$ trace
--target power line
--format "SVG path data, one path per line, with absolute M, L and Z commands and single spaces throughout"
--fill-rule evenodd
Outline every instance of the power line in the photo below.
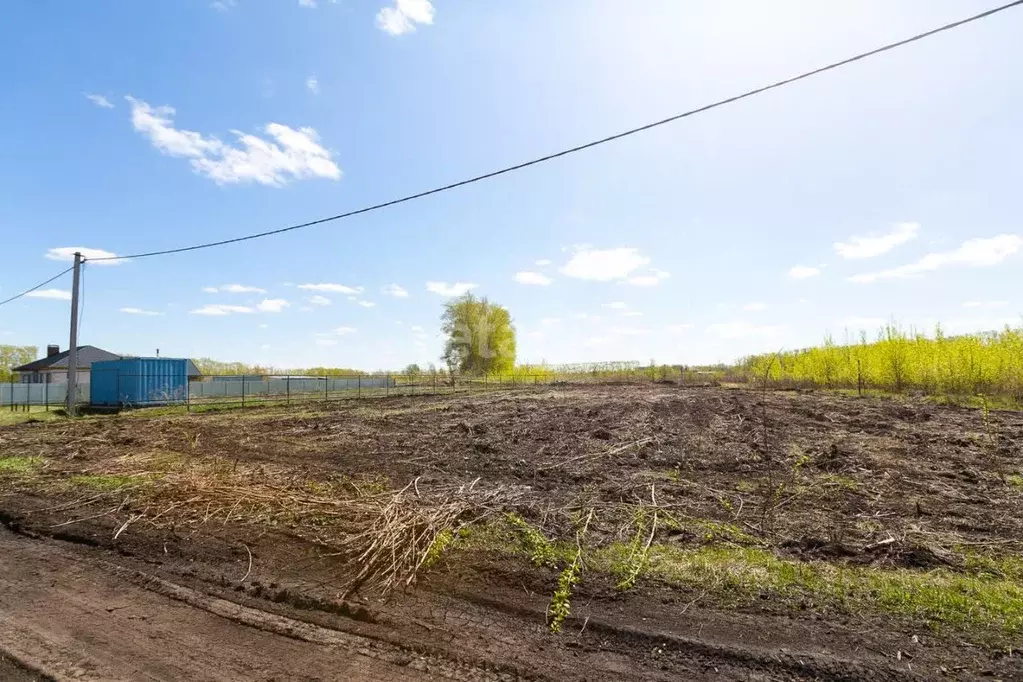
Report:
M 95 261 L 133 259 L 180 253 L 226 245 L 284 233 L 363 214 L 437 194 L 549 161 L 614 141 L 779 88 L 924 39 L 982 19 L 1023 4 L 1023 0 L 1015 1 L 907 38 L 804 73 L 638 127 L 511 166 L 407 196 L 343 213 L 277 229 L 224 240 L 171 249 L 121 256 L 112 256 L 88 259 Z
M 72 266 L 45 281 L 12 297 L 2 301 L 0 301 L 0 306 L 1 306 L 14 301 L 54 281 L 74 269 L 74 266 Z

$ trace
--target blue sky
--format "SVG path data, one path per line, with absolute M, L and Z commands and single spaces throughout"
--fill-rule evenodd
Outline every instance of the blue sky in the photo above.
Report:
M 470 288 L 509 307 L 519 332 L 519 361 L 649 360 L 696 363 L 730 360 L 751 352 L 803 346 L 895 318 L 904 324 L 972 331 L 1020 321 L 1023 310 L 1023 81 L 1023 10 L 1017 9 L 832 73 L 542 166 L 368 215 L 246 243 L 174 256 L 86 266 L 82 341 L 122 353 L 203 356 L 281 366 L 340 365 L 371 369 L 437 361 L 439 317 L 446 295 Z M 233 237 L 335 214 L 504 166 L 713 101 L 988 8 L 993 2 L 949 0 L 811 2 L 602 0 L 456 2 L 416 0 L 188 0 L 160 3 L 114 1 L 99 3 L 10 3 L 0 24 L 4 103 L 0 110 L 0 233 L 9 249 L 0 270 L 0 299 L 59 272 L 68 246 L 127 254 Z M 68 277 L 40 297 L 27 297 L 0 309 L 0 343 L 67 346 Z

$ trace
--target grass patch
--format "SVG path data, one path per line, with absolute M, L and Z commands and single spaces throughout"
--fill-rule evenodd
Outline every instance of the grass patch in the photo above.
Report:
M 598 547 L 584 547 L 580 563 L 586 571 L 610 576 L 622 590 L 639 580 L 653 578 L 673 587 L 696 591 L 722 607 L 739 607 L 766 602 L 795 609 L 825 612 L 888 614 L 916 626 L 960 632 L 986 647 L 998 647 L 1023 635 L 1023 557 L 992 557 L 967 553 L 964 572 L 942 570 L 885 569 L 783 559 L 764 547 L 717 544 L 688 548 L 654 543 L 645 551 L 640 571 L 636 572 L 636 539 L 630 542 L 618 542 Z M 489 551 L 528 558 L 531 562 L 564 569 L 573 567 L 576 544 L 548 539 L 526 523 L 530 531 L 508 518 L 462 530 L 462 552 Z M 554 589 L 569 590 L 577 582 L 586 582 L 585 574 L 577 574 L 578 566 L 564 576 L 566 585 L 557 584 Z M 707 522 L 710 527 L 728 526 Z
M 1018 474 L 1014 474 L 1007 477 L 1007 481 L 1011 486 L 1023 489 L 1023 475 Z
M 38 470 L 42 465 L 44 461 L 42 457 L 34 457 L 8 456 L 6 457 L 0 457 L 0 477 L 7 476 L 26 476 L 31 474 Z
M 863 609 L 895 615 L 935 628 L 948 627 L 977 634 L 994 633 L 1017 637 L 1023 630 L 1023 586 L 1018 581 L 1023 574 L 1023 562 L 1014 560 L 993 561 L 987 572 L 960 574 L 942 570 L 923 572 L 904 569 L 884 570 L 866 567 L 843 567 L 820 562 L 803 562 L 780 559 L 771 552 L 758 548 L 716 546 L 686 549 L 661 545 L 650 548 L 647 574 L 673 585 L 704 590 L 723 602 L 739 605 L 765 598 L 802 607 L 807 605 L 852 612 Z M 597 550 L 593 565 L 611 570 L 629 550 L 626 546 Z
M 0 426 L 14 425 L 30 421 L 36 421 L 47 422 L 65 418 L 62 409 L 59 413 L 60 405 L 55 406 L 51 406 L 47 412 L 43 406 L 32 406 L 29 411 L 19 410 L 13 411 L 8 407 L 0 408 Z
M 127 487 L 136 487 L 150 483 L 151 477 L 143 475 L 74 475 L 68 478 L 68 483 L 73 486 L 89 488 L 104 491 L 109 491 Z

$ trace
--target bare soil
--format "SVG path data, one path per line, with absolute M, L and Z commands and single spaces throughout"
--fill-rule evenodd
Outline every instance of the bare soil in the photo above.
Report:
M 64 621 L 67 613 L 53 606 L 75 582 L 71 564 L 134 583 L 131 604 L 146 605 L 145 589 L 183 591 L 372 643 L 440 678 L 598 680 L 1023 679 L 1019 632 L 988 638 L 892 613 L 774 599 L 728 600 L 712 591 L 641 576 L 629 591 L 598 571 L 584 572 L 562 633 L 549 633 L 546 614 L 558 573 L 507 551 L 455 549 L 424 573 L 415 588 L 386 594 L 344 589 L 353 567 L 309 517 L 247 516 L 250 502 L 217 505 L 215 485 L 174 492 L 121 482 L 112 472 L 205 468 L 233 481 L 271 482 L 291 496 L 298 490 L 369 495 L 413 485 L 422 492 L 453 485 L 514 490 L 512 510 L 552 538 L 573 539 L 580 512 L 595 510 L 588 540 L 605 544 L 630 540 L 629 513 L 652 508 L 681 523 L 658 526 L 654 542 L 680 548 L 752 543 L 790 561 L 890 570 L 963 572 L 972 556 L 997 560 L 1020 553 L 1023 534 L 1023 493 L 1012 477 L 1023 473 L 1023 414 L 957 408 L 910 400 L 860 399 L 824 393 L 770 392 L 664 385 L 550 386 L 477 395 L 385 399 L 283 410 L 270 408 L 197 415 L 127 415 L 0 427 L 0 457 L 32 458 L 31 471 L 0 474 L 0 520 L 22 536 L 0 551 L 0 581 L 26 582 L 49 552 L 59 553 L 34 602 L 3 608 L 12 629 Z M 149 650 L 163 665 L 179 665 L 191 645 L 172 623 Z M 254 643 L 251 650 L 284 662 L 318 654 Z M 202 627 L 239 638 L 219 614 Z M 334 671 L 311 669 L 307 679 L 350 679 Z M 176 679 L 158 671 L 152 679 Z

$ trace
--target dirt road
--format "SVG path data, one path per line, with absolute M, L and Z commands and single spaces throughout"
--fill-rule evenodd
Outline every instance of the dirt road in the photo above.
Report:
M 252 610 L 160 581 L 151 581 L 150 590 L 133 583 L 131 574 L 54 542 L 28 539 L 0 528 L 0 653 L 54 680 L 429 680 L 450 679 L 450 675 L 429 673 L 423 660 L 397 650 L 389 650 L 375 642 Z M 0 674 L 26 681 L 37 677 L 4 661 Z M 489 679 L 482 673 L 468 679 Z

